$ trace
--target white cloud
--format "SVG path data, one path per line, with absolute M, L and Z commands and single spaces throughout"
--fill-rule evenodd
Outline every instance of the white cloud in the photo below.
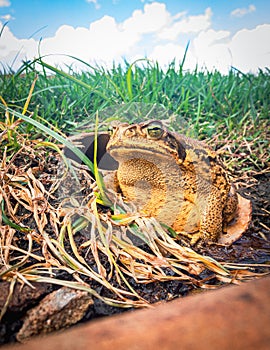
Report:
M 166 66 L 172 62 L 174 59 L 177 62 L 181 63 L 184 56 L 185 51 L 185 47 L 178 44 L 173 43 L 169 43 L 167 44 L 161 45 L 157 45 L 150 54 L 149 57 L 151 60 L 158 61 L 161 67 L 162 66 Z M 184 64 L 185 69 L 193 69 L 196 65 L 196 61 L 194 56 L 190 54 L 189 50 Z
M 270 66 L 270 44 L 269 40 L 270 34 L 270 24 L 262 24 L 251 30 L 244 29 L 239 31 L 233 36 L 227 31 L 219 31 L 209 30 L 205 32 L 202 32 L 194 39 L 193 44 L 194 54 L 199 65 L 205 64 L 206 67 L 214 67 L 226 74 L 227 69 L 233 66 L 244 72 L 256 72 L 259 68 L 263 69 Z
M 212 29 L 200 32 L 192 41 L 188 50 L 184 68 L 193 70 L 197 64 L 199 68 L 203 67 L 209 70 L 216 69 L 225 75 L 232 66 L 233 66 L 244 72 L 256 72 L 259 68 L 263 69 L 270 66 L 270 44 L 269 40 L 270 34 L 270 24 L 263 24 L 251 30 L 244 29 L 237 32 L 233 37 L 229 31 L 216 31 Z M 159 45 L 154 48 L 149 57 L 160 62 L 162 66 L 169 64 L 174 57 L 178 62 L 182 62 L 185 47 L 172 43 Z
M 250 30 L 245 29 L 241 30 L 234 35 L 229 45 L 229 49 L 231 50 L 233 58 L 233 65 L 241 70 L 245 72 L 250 71 L 250 70 L 255 71 L 258 67 L 263 68 L 270 66 L 270 43 L 269 39 L 270 35 L 270 24 L 264 24 L 258 26 L 254 29 Z
M 41 55 L 50 55 L 44 60 L 51 64 L 59 64 L 64 63 L 70 65 L 73 61 L 57 54 L 72 55 L 91 64 L 105 65 L 109 68 L 113 62 L 121 63 L 125 57 L 130 63 L 136 59 L 146 57 L 159 61 L 161 67 L 174 60 L 181 62 L 184 54 L 188 38 L 190 38 L 190 46 L 188 50 L 184 68 L 192 70 L 197 66 L 212 69 L 218 69 L 223 73 L 227 73 L 230 66 L 234 66 L 245 72 L 256 71 L 258 67 L 262 68 L 269 67 L 270 43 L 268 39 L 270 35 L 270 25 L 262 25 L 250 30 L 240 30 L 234 36 L 228 31 L 221 30 L 216 31 L 211 28 L 212 11 L 208 7 L 201 15 L 191 16 L 184 12 L 173 15 L 168 12 L 165 4 L 155 2 L 144 5 L 144 9 L 135 11 L 131 16 L 124 21 L 119 23 L 112 16 L 105 16 L 98 20 L 90 23 L 89 27 L 74 27 L 66 25 L 59 27 L 54 36 L 41 40 Z M 21 59 L 32 59 L 37 56 L 39 43 L 33 39 L 17 39 L 6 25 L 0 38 L 0 60 L 2 64 L 9 66 L 18 52 L 19 54 L 14 69 L 18 68 Z M 2 26 L 0 21 L 0 32 Z
M 87 3 L 91 3 L 94 4 L 96 9 L 99 9 L 101 7 L 97 0 L 86 0 Z
M 231 16 L 236 17 L 242 17 L 248 14 L 256 11 L 256 9 L 255 5 L 251 4 L 248 8 L 238 8 L 234 10 L 231 12 Z
M 184 69 L 194 70 L 196 66 L 209 69 L 210 70 L 217 69 L 223 73 L 226 74 L 232 62 L 231 54 L 228 48 L 228 43 L 230 32 L 226 31 L 215 31 L 211 29 L 209 30 L 200 32 L 200 34 L 194 38 L 189 46 L 184 64 Z M 177 63 L 181 63 L 183 59 L 186 47 L 175 43 L 169 43 L 162 45 L 157 45 L 149 55 L 150 58 L 159 62 L 161 66 L 165 66 L 175 59 Z
M 194 55 L 199 66 L 210 68 L 211 67 L 220 71 L 223 73 L 227 72 L 232 63 L 231 53 L 228 47 L 230 32 L 228 31 L 214 31 L 213 29 L 209 29 L 209 30 L 201 32 L 193 41 L 193 47 L 192 47 Z
M 17 68 L 21 65 L 21 61 L 26 59 L 30 57 L 33 58 L 36 52 L 37 48 L 37 42 L 33 39 L 17 39 L 6 25 L 0 38 L 0 54 L 1 68 L 6 65 L 6 66 L 10 67 L 16 57 L 15 68 Z M 3 26 L 0 20 L 0 31 L 2 30 Z
M 158 31 L 162 29 L 170 20 L 170 16 L 169 12 L 167 12 L 165 4 L 155 2 L 151 4 L 146 4 L 144 7 L 144 11 L 140 10 L 134 11 L 131 17 L 124 21 L 123 26 L 122 25 L 124 31 L 132 32 L 136 32 L 142 34 L 153 33 Z
M 9 14 L 7 14 L 0 17 L 0 18 L 4 20 L 5 21 L 9 21 L 15 18 L 13 17 Z
M 211 23 L 212 12 L 210 8 L 207 8 L 204 14 L 195 16 L 186 16 L 183 12 L 174 17 L 174 19 L 182 18 L 178 21 L 174 21 L 167 26 L 164 30 L 159 33 L 159 38 L 166 40 L 176 40 L 180 34 L 189 33 L 197 33 L 210 27 Z
M 11 4 L 9 0 L 0 0 L 0 7 L 9 7 Z
M 140 39 L 140 35 L 135 32 L 122 31 L 114 18 L 109 16 L 104 16 L 103 18 L 90 24 L 90 28 L 85 28 L 81 27 L 75 28 L 65 25 L 60 27 L 57 31 L 54 37 L 45 39 L 41 42 L 41 51 L 43 55 L 54 53 L 63 53 L 68 55 L 72 55 L 92 64 L 96 62 L 109 65 L 114 61 L 119 62 L 122 56 L 127 55 L 129 51 Z M 53 64 L 54 57 L 50 57 L 50 60 Z

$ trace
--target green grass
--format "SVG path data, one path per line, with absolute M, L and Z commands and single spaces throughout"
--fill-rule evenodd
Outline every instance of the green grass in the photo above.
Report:
M 265 156 L 265 147 L 268 147 L 269 136 L 266 132 L 269 128 L 270 94 L 270 70 L 260 71 L 257 75 L 243 74 L 234 68 L 228 75 L 223 75 L 218 72 L 203 72 L 197 71 L 185 72 L 182 65 L 176 66 L 174 62 L 165 70 L 161 69 L 157 63 L 153 63 L 147 60 L 140 60 L 125 66 L 115 66 L 109 70 L 101 67 L 94 68 L 86 64 L 87 71 L 80 73 L 75 72 L 69 66 L 69 72 L 65 73 L 45 63 L 46 59 L 23 64 L 19 72 L 0 72 L 0 90 L 3 99 L 8 106 L 17 111 L 21 112 L 28 96 L 30 87 L 36 76 L 38 77 L 28 110 L 38 120 L 56 127 L 64 133 L 71 133 L 83 123 L 94 124 L 95 113 L 98 109 L 100 121 L 111 121 L 110 109 L 115 112 L 121 103 L 129 104 L 133 102 L 162 105 L 170 113 L 166 113 L 158 108 L 153 115 L 159 119 L 166 118 L 171 112 L 174 116 L 171 120 L 171 127 L 202 139 L 235 140 L 236 145 L 245 138 L 245 142 L 252 143 L 256 139 L 256 151 L 262 149 L 256 157 Z M 133 121 L 143 120 L 144 116 L 141 109 L 141 114 L 132 113 L 128 117 Z M 0 121 L 5 119 L 4 110 L 0 110 Z M 270 158 L 264 160 L 258 167 L 264 167 Z M 127 114 L 113 116 L 124 120 Z M 32 127 L 27 124 L 26 129 L 28 133 Z
M 189 72 L 183 73 L 181 66 L 177 68 L 173 62 L 165 72 L 156 64 L 147 61 L 143 61 L 126 67 L 117 66 L 109 70 L 98 68 L 94 69 L 89 67 L 89 71 L 80 74 L 72 72 L 71 67 L 69 72 L 75 80 L 73 81 L 66 75 L 56 74 L 52 76 L 52 71 L 38 73 L 37 67 L 40 71 L 40 63 L 25 64 L 18 74 L 1 74 L 1 87 L 2 97 L 9 103 L 16 106 L 22 106 L 26 99 L 32 82 L 36 74 L 38 75 L 35 92 L 32 98 L 32 106 L 40 116 L 64 129 L 69 128 L 72 122 L 76 125 L 79 121 L 83 120 L 97 110 L 115 104 L 132 102 L 157 103 L 161 104 L 173 112 L 193 121 L 201 121 L 212 120 L 216 122 L 228 118 L 238 121 L 247 115 L 255 121 L 259 112 L 261 117 L 269 117 L 270 93 L 270 76 L 269 71 L 265 72 L 260 71 L 258 75 L 244 75 L 237 71 L 231 71 L 226 77 L 218 72 Z M 199 109 L 200 115 L 198 120 L 197 115 Z M 43 68 L 45 63 L 41 62 Z

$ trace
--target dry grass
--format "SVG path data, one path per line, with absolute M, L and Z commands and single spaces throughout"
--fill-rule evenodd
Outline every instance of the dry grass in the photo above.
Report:
M 87 291 L 94 296 L 111 305 L 122 307 L 142 307 L 149 306 L 148 302 L 141 297 L 136 289 L 140 284 L 161 281 L 176 280 L 202 288 L 217 288 L 221 284 L 242 282 L 261 275 L 255 272 L 255 267 L 219 262 L 208 256 L 201 255 L 173 238 L 169 231 L 165 229 L 153 218 L 142 217 L 131 207 L 124 203 L 121 197 L 111 192 L 107 194 L 111 201 L 111 208 L 106 208 L 97 203 L 102 202 L 99 190 L 89 173 L 83 169 L 68 168 L 63 159 L 60 151 L 52 150 L 52 145 L 44 143 L 39 140 L 29 140 L 26 135 L 21 135 L 13 124 L 8 126 L 2 135 L 1 144 L 2 158 L 0 170 L 0 201 L 2 208 L 0 235 L 0 248 L 1 280 L 11 281 L 10 288 L 11 295 L 15 283 L 30 284 L 34 281 L 51 283 Z M 104 287 L 108 292 L 102 295 L 98 291 L 97 285 Z M 61 145 L 54 145 L 53 149 L 60 149 Z M 58 277 L 65 273 L 65 279 Z
M 267 118 L 268 102 L 264 81 L 269 82 L 269 72 L 255 77 L 241 77 L 232 73 L 227 77 L 216 74 L 181 74 L 171 67 L 166 74 L 157 67 L 138 68 L 126 77 L 123 71 L 106 72 L 102 71 L 82 75 L 79 79 L 58 73 L 50 82 L 45 75 L 32 79 L 36 68 L 27 65 L 24 79 L 17 73 L 12 80 L 6 74 L 1 75 L 4 98 L 1 98 L 0 143 L 1 160 L 0 167 L 0 279 L 10 282 L 10 293 L 0 317 L 5 313 L 16 283 L 32 285 L 32 282 L 50 283 L 86 291 L 110 305 L 122 307 L 146 307 L 150 305 L 140 294 L 140 286 L 151 282 L 176 280 L 200 288 L 217 288 L 224 284 L 242 282 L 269 272 L 269 265 L 261 265 L 263 272 L 257 273 L 258 264 L 240 264 L 218 261 L 209 256 L 200 254 L 175 239 L 172 231 L 163 227 L 153 218 L 142 217 L 119 196 L 111 192 L 107 194 L 112 204 L 104 206 L 104 194 L 98 177 L 97 185 L 86 170 L 69 167 L 61 153 L 63 135 L 58 136 L 58 143 L 45 141 L 43 136 L 38 138 L 36 127 L 40 120 L 38 106 L 42 106 L 43 121 L 48 119 L 62 130 L 71 126 L 78 127 L 77 119 L 85 119 L 86 114 L 116 103 L 142 101 L 147 104 L 160 103 L 174 112 L 176 116 L 184 116 L 202 138 L 208 137 L 211 144 L 217 145 L 228 167 L 237 178 L 245 184 L 245 177 L 253 173 L 266 172 L 269 166 L 269 122 Z M 263 125 L 258 128 L 255 107 L 261 112 Z M 181 119 L 176 118 L 171 127 L 179 126 Z M 234 127 L 240 124 L 241 128 L 241 138 Z M 57 139 L 55 128 L 50 135 Z M 35 113 L 28 113 L 31 98 L 31 108 Z M 52 98 L 51 91 L 60 94 Z M 22 121 L 26 114 L 28 119 L 26 123 Z M 38 91 L 33 93 L 37 81 Z

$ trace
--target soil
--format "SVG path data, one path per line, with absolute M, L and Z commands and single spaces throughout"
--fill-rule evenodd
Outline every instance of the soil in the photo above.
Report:
M 244 182 L 239 180 L 238 192 L 243 196 L 251 200 L 253 209 L 252 216 L 252 222 L 247 232 L 237 241 L 229 247 L 223 247 L 215 245 L 207 245 L 198 249 L 200 253 L 210 256 L 221 261 L 229 261 L 232 263 L 239 263 L 257 265 L 256 271 L 264 272 L 264 268 L 260 268 L 260 264 L 270 264 L 270 200 L 270 171 L 265 171 L 245 177 Z M 60 288 L 61 287 L 52 284 L 38 283 L 32 283 L 33 288 L 26 284 L 16 284 L 5 314 L 0 323 L 0 344 L 12 343 L 18 341 L 17 335 L 23 325 L 26 315 L 42 301 L 45 296 Z M 159 282 L 144 284 L 138 284 L 130 277 L 129 282 L 141 296 L 151 303 L 166 301 L 200 291 L 196 286 L 189 283 L 187 284 L 177 280 L 165 282 Z M 125 311 L 125 309 L 111 306 L 106 304 L 97 298 L 93 297 L 93 301 L 79 322 L 83 322 Z M 0 310 L 2 310 L 8 297 L 10 288 L 10 283 L 0 279 Z M 55 161 L 51 156 L 51 162 L 47 167 L 47 173 L 55 173 L 54 167 L 58 167 Z M 96 284 L 94 287 L 103 296 L 111 297 L 110 292 Z M 21 237 L 19 245 L 27 248 L 28 243 Z M 82 242 L 85 238 L 78 233 L 76 237 L 76 242 Z M 87 263 L 93 266 L 93 259 L 88 255 Z M 44 175 L 41 180 L 45 183 L 49 180 Z M 61 272 L 61 278 L 68 278 L 68 276 Z M 105 257 L 103 262 L 106 266 L 106 258 Z M 31 217 L 24 220 L 31 220 Z M 22 158 L 22 162 L 26 161 Z M 206 279 L 210 276 L 205 276 Z

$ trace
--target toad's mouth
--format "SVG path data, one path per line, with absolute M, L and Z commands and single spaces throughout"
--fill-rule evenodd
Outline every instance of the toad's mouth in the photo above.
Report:
M 147 158 L 155 158 L 160 157 L 160 156 L 165 158 L 172 159 L 173 151 L 166 148 L 158 148 L 149 146 L 148 148 L 145 148 L 141 145 L 136 145 L 132 144 L 134 145 L 127 145 L 123 146 L 123 145 L 112 146 L 108 148 L 108 151 L 110 155 L 114 158 L 118 160 L 120 159 L 133 158 L 138 158 L 139 156 Z

